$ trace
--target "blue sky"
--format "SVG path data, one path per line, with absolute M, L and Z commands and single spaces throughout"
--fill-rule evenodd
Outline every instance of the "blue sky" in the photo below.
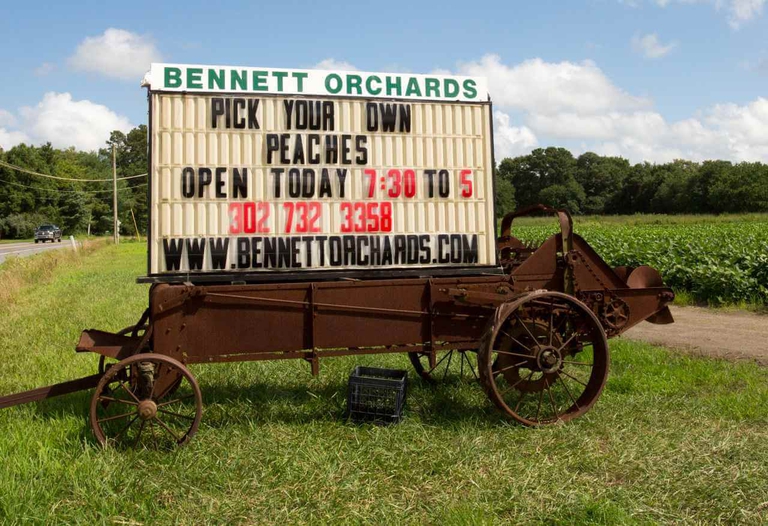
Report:
M 138 83 L 150 60 L 295 68 L 324 64 L 373 71 L 404 71 L 427 73 L 437 70 L 488 76 L 496 110 L 497 157 L 520 154 L 539 146 L 564 145 L 577 154 L 589 150 L 625 156 L 634 161 L 665 161 L 675 157 L 768 161 L 768 16 L 764 0 L 601 0 L 514 2 L 410 2 L 227 2 L 224 8 L 210 2 L 50 3 L 13 3 L 12 16 L 1 23 L 0 45 L 5 82 L 0 89 L 0 145 L 7 148 L 18 142 L 52 142 L 58 146 L 97 147 L 110 127 L 126 128 L 146 122 L 146 97 Z

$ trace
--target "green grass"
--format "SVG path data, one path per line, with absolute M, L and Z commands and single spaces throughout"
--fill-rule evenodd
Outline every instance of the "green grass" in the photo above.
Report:
M 0 239 L 0 245 L 3 244 L 9 244 L 27 242 L 32 242 L 35 240 L 31 238 L 29 239 Z
M 296 361 L 193 366 L 206 402 L 200 431 L 187 447 L 171 452 L 102 450 L 92 438 L 86 416 L 90 391 L 0 411 L 0 523 L 11 524 L 44 523 L 93 524 L 315 524 L 320 523 L 419 524 L 547 524 L 757 523 L 768 522 L 768 372 L 754 365 L 688 357 L 646 345 L 612 341 L 612 372 L 603 396 L 591 412 L 573 423 L 531 430 L 503 421 L 477 385 L 455 383 L 430 389 L 412 377 L 405 420 L 392 427 L 356 426 L 342 421 L 347 376 L 355 363 L 409 368 L 403 355 L 330 359 L 321 363 L 321 376 L 311 378 L 308 364 Z M 134 284 L 146 261 L 142 243 L 104 246 L 77 264 L 61 264 L 54 279 L 21 287 L 10 306 L 0 306 L 0 395 L 93 373 L 98 359 L 94 356 L 73 353 L 80 330 L 91 326 L 114 331 L 135 322 L 147 302 L 147 287 Z

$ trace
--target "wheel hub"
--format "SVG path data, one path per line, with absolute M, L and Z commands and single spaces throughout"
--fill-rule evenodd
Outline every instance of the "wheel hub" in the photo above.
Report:
M 548 346 L 539 348 L 536 361 L 538 366 L 543 373 L 551 373 L 556 371 L 559 369 L 562 362 L 562 357 L 556 348 Z
M 144 400 L 139 403 L 138 407 L 138 411 L 139 417 L 143 420 L 148 420 L 152 419 L 156 416 L 157 412 L 157 405 L 154 401 L 150 400 Z

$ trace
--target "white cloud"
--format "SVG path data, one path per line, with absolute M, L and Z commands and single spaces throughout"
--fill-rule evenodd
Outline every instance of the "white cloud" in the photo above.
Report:
M 133 127 L 127 118 L 117 114 L 105 106 L 86 100 L 75 101 L 69 93 L 48 92 L 36 106 L 19 108 L 18 117 L 5 110 L 0 110 L 0 146 L 7 149 L 21 142 L 36 144 L 47 142 L 51 142 L 54 147 L 65 148 L 72 146 L 81 150 L 95 150 L 103 146 L 113 130 L 128 131 Z
M 715 159 L 768 161 L 768 98 L 759 98 L 746 105 L 722 104 L 703 109 L 689 118 L 671 122 L 653 108 L 650 100 L 630 94 L 617 86 L 592 62 L 574 63 L 548 63 L 538 58 L 511 65 L 504 64 L 498 56 L 490 55 L 477 61 L 458 65 L 457 73 L 487 77 L 495 106 L 494 123 L 496 159 L 523 154 L 538 146 L 580 145 L 572 151 L 577 155 L 587 150 L 626 157 L 632 162 L 665 162 L 680 158 L 695 160 Z M 515 126 L 511 124 L 510 114 L 515 114 Z
M 668 54 L 671 50 L 675 48 L 677 44 L 676 42 L 672 42 L 666 45 L 662 44 L 655 33 L 649 33 L 641 36 L 637 35 L 633 37 L 631 41 L 632 47 L 636 52 L 641 53 L 644 57 L 653 59 L 662 57 Z
M 517 156 L 527 154 L 534 148 L 538 146 L 538 141 L 535 135 L 531 129 L 525 126 L 517 127 L 510 125 L 510 115 L 497 110 L 493 114 L 494 120 L 494 142 L 495 156 L 498 161 L 504 158 Z
M 4 126 L 8 126 L 12 127 L 15 126 L 17 121 L 14 115 L 10 112 L 4 109 L 0 109 L 0 127 Z
M 742 106 L 730 103 L 717 105 L 706 112 L 704 119 L 706 124 L 712 128 L 723 131 L 727 134 L 728 146 L 734 153 L 734 157 L 747 160 L 758 159 L 768 161 L 768 120 L 768 98 L 760 97 L 746 105 Z
M 581 113 L 599 113 L 619 108 L 639 108 L 646 107 L 651 103 L 646 98 L 633 96 L 615 86 L 592 61 L 587 60 L 579 63 L 566 62 L 550 63 L 538 58 L 527 60 L 512 67 L 502 63 L 499 55 L 486 55 L 478 61 L 458 64 L 458 73 L 464 75 L 488 77 L 490 91 L 496 104 L 506 107 L 544 113 L 564 111 L 577 111 Z
M 121 29 L 109 28 L 101 35 L 94 37 L 86 37 L 78 46 L 74 54 L 68 60 L 68 64 L 77 70 L 99 73 L 106 76 L 119 79 L 140 81 L 143 75 L 149 68 L 151 63 L 161 61 L 162 56 L 150 38 Z
M 326 58 L 313 66 L 313 69 L 326 70 L 349 71 L 355 71 L 359 70 L 355 66 L 348 62 L 344 61 L 339 61 L 333 58 Z
M 10 131 L 4 128 L 0 127 L 0 148 L 7 150 L 16 145 L 22 143 L 26 143 L 30 142 L 29 137 L 22 132 L 16 131 Z
M 44 62 L 33 71 L 36 76 L 45 76 L 51 73 L 55 68 L 55 64 L 48 62 Z
M 653 0 L 653 3 L 663 8 L 674 2 L 682 4 L 709 4 L 719 11 L 725 9 L 729 24 L 732 28 L 737 29 L 744 23 L 761 16 L 764 7 L 768 0 Z M 621 3 L 633 7 L 638 7 L 641 0 L 617 0 Z
M 738 28 L 743 23 L 760 16 L 767 0 L 731 0 L 729 3 L 729 23 L 734 28 Z
M 579 140 L 583 146 L 582 151 L 587 149 L 606 154 L 623 156 L 634 162 L 648 161 L 655 162 L 665 162 L 680 158 L 699 161 L 709 159 L 726 159 L 736 161 L 758 161 L 768 162 L 768 136 L 765 132 L 768 127 L 768 99 L 760 98 L 746 105 L 724 104 L 705 109 L 698 116 L 676 121 L 668 121 L 660 113 L 652 111 L 628 112 L 610 112 L 603 115 L 580 115 L 572 113 L 549 115 L 532 114 L 528 116 L 526 122 L 538 137 L 545 137 L 554 145 L 566 140 Z

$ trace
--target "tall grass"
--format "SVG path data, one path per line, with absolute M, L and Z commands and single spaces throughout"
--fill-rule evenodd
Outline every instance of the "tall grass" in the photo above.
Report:
M 592 411 L 573 423 L 532 430 L 505 422 L 476 385 L 451 382 L 431 389 L 411 375 L 405 421 L 393 427 L 357 426 L 342 421 L 347 376 L 355 364 L 410 368 L 404 355 L 350 357 L 321 361 L 321 376 L 312 379 L 307 363 L 295 361 L 192 366 L 204 394 L 202 429 L 187 447 L 173 452 L 102 450 L 91 436 L 86 417 L 90 391 L 0 411 L 0 524 L 481 524 L 758 524 L 768 521 L 768 371 L 754 365 L 688 357 L 646 345 L 612 340 L 612 370 L 605 392 Z M 135 284 L 135 277 L 145 271 L 146 254 L 141 243 L 104 246 L 78 262 L 60 263 L 51 278 L 29 283 L 17 292 L 14 305 L 0 313 L 0 395 L 94 373 L 97 357 L 72 351 L 80 330 L 90 326 L 114 331 L 135 322 L 147 303 L 147 286 Z
M 49 282 L 54 277 L 57 270 L 62 266 L 71 268 L 82 265 L 84 259 L 100 248 L 106 245 L 106 241 L 102 239 L 85 239 L 79 246 L 78 251 L 70 250 L 68 247 L 60 250 L 53 250 L 25 257 L 10 257 L 0 265 L 0 308 L 13 304 L 15 298 L 23 287 Z

